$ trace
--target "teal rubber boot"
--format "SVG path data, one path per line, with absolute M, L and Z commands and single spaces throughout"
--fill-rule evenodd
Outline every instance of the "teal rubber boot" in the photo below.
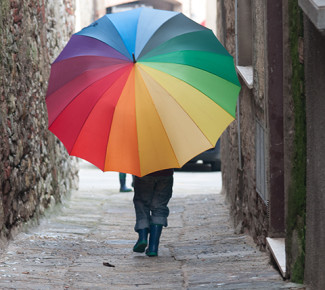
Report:
M 126 174 L 124 173 L 119 173 L 120 188 L 120 192 L 130 192 L 133 190 L 131 189 L 126 187 Z
M 138 240 L 134 246 L 133 249 L 134 252 L 143 253 L 145 250 L 147 246 L 148 242 L 148 228 L 144 228 L 146 229 L 141 229 L 137 231 L 139 236 Z
M 153 257 L 158 256 L 158 250 L 160 238 L 162 230 L 163 225 L 153 224 L 151 225 L 150 226 L 150 231 L 149 246 L 146 251 L 146 255 L 150 257 Z

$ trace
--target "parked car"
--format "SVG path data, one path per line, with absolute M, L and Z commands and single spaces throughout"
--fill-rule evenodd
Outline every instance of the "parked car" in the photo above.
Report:
M 218 140 L 214 148 L 208 150 L 203 152 L 192 159 L 187 163 L 198 163 L 196 162 L 201 161 L 205 164 L 211 164 L 211 169 L 214 171 L 220 171 L 221 169 L 220 150 L 220 140 Z

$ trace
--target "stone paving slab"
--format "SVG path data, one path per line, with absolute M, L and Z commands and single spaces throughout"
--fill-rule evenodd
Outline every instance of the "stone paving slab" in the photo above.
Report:
M 60 209 L 43 220 L 39 226 L 17 236 L 0 255 L 0 289 L 7 289 L 174 289 L 304 289 L 303 286 L 283 281 L 277 270 L 270 265 L 268 254 L 258 250 L 250 237 L 235 234 L 230 222 L 227 207 L 221 194 L 221 172 L 175 172 L 174 194 L 170 204 L 169 227 L 162 233 L 159 257 L 149 258 L 143 254 L 133 253 L 132 248 L 137 237 L 133 229 L 134 224 L 133 193 L 118 193 L 118 173 L 103 173 L 87 163 L 82 163 L 80 174 L 80 189 L 72 194 Z M 112 267 L 103 266 L 104 261 Z

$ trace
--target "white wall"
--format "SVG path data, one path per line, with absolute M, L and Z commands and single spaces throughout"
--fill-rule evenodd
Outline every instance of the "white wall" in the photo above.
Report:
M 211 29 L 216 35 L 216 23 L 217 5 L 217 1 L 215 0 L 182 0 L 178 1 L 181 2 L 183 7 L 182 12 L 188 17 L 201 24 L 205 21 L 205 26 Z
M 95 19 L 94 11 L 95 5 L 95 1 L 93 0 L 86 0 L 88 1 L 82 0 L 76 0 L 76 8 L 75 12 L 76 20 L 75 31 L 78 32 L 78 31 L 92 23 Z

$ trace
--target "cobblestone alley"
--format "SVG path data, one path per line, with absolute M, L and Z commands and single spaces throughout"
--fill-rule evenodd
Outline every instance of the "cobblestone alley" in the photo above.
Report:
M 59 208 L 42 220 L 41 225 L 17 236 L 0 256 L 0 289 L 217 289 L 303 289 L 301 286 L 283 281 L 279 273 L 270 265 L 268 254 L 259 251 L 248 236 L 235 234 L 230 222 L 227 207 L 224 202 L 224 195 L 218 194 L 221 189 L 221 172 L 175 172 L 174 196 L 170 203 L 169 227 L 163 231 L 159 253 L 159 257 L 151 258 L 131 252 L 137 236 L 133 229 L 134 224 L 133 193 L 118 193 L 118 173 L 103 173 L 87 163 L 81 163 L 80 178 L 80 189 L 64 202 L 64 206 Z M 128 186 L 131 182 L 131 178 L 128 174 Z

